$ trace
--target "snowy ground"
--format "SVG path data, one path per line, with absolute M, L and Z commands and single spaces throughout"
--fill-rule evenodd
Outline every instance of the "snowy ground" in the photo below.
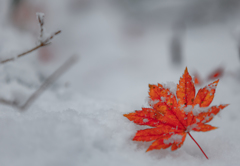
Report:
M 239 128 L 240 122 L 240 91 L 239 87 L 240 81 L 240 67 L 236 42 L 231 33 L 238 22 L 220 23 L 189 29 L 185 32 L 184 41 L 184 60 L 182 65 L 176 67 L 171 65 L 169 57 L 168 44 L 171 32 L 167 26 L 151 26 L 144 29 L 140 36 L 130 37 L 124 34 L 125 21 L 123 15 L 111 8 L 106 11 L 107 5 L 83 14 L 78 11 L 70 11 L 68 1 L 47 1 L 46 24 L 47 30 L 52 31 L 59 29 L 63 31 L 61 35 L 57 36 L 50 47 L 55 48 L 53 52 L 61 58 L 51 65 L 37 62 L 37 51 L 14 62 L 0 66 L 1 75 L 0 80 L 0 97 L 13 98 L 25 98 L 41 85 L 41 75 L 46 76 L 51 74 L 65 57 L 74 54 L 79 54 L 81 58 L 62 78 L 55 83 L 24 113 L 8 106 L 0 105 L 0 166 L 66 166 L 82 165 L 86 166 L 105 165 L 133 166 L 158 165 L 202 165 L 206 166 L 239 165 L 240 146 L 239 142 L 240 138 Z M 212 105 L 231 104 L 209 123 L 220 128 L 210 132 L 202 133 L 192 132 L 192 136 L 196 139 L 210 159 L 206 160 L 204 156 L 193 141 L 187 136 L 183 146 L 178 150 L 172 153 L 169 149 L 164 150 L 145 152 L 150 143 L 131 141 L 134 135 L 138 129 L 143 129 L 144 127 L 135 125 L 122 115 L 147 106 L 148 84 L 173 82 L 177 84 L 186 66 L 192 75 L 196 70 L 204 79 L 214 69 L 220 66 L 225 66 L 226 73 L 220 80 Z M 35 44 L 35 37 L 25 32 L 20 32 L 10 24 L 6 24 L 5 18 L 7 11 L 1 10 L 0 53 L 2 58 L 25 50 Z M 1 0 L 0 9 L 6 7 L 7 1 Z M 69 88 L 64 87 L 65 82 L 70 84 Z

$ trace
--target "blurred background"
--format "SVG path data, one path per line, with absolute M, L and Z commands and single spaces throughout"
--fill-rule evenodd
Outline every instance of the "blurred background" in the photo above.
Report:
M 165 83 L 172 81 L 177 83 L 185 68 L 187 66 L 191 74 L 195 75 L 201 83 L 210 81 L 212 75 L 217 74 L 222 77 L 226 77 L 235 81 L 239 82 L 240 34 L 240 0 L 235 0 L 116 0 L 0 0 L 0 59 L 19 54 L 35 45 L 38 39 L 39 27 L 35 12 L 45 13 L 45 30 L 50 33 L 60 29 L 62 33 L 54 38 L 51 45 L 40 49 L 12 63 L 1 65 L 0 69 L 1 73 L 0 79 L 1 83 L 0 92 L 2 97 L 12 98 L 21 87 L 24 93 L 32 91 L 41 85 L 45 78 L 49 75 L 68 57 L 73 54 L 78 54 L 80 58 L 79 62 L 68 72 L 54 88 L 57 94 L 64 95 L 67 88 L 84 95 L 97 99 L 130 104 L 139 108 L 146 100 L 148 89 L 148 84 Z

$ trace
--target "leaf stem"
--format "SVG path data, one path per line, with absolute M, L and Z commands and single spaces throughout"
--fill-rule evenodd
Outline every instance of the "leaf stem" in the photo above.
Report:
M 209 159 L 205 153 L 200 146 L 196 141 L 191 135 L 189 132 L 187 132 L 188 134 L 197 145 L 202 152 L 205 156 L 208 160 Z

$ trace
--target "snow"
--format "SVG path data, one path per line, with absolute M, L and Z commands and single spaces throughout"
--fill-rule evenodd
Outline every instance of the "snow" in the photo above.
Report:
M 207 107 L 200 107 L 198 103 L 196 106 L 195 104 L 194 108 L 192 105 L 188 105 L 188 106 L 184 108 L 184 105 L 181 106 L 180 109 L 183 109 L 185 113 L 188 113 L 192 111 L 193 115 L 196 116 L 200 113 L 202 112 L 206 112 L 211 108 Z
M 127 14 L 103 0 L 100 6 L 100 2 L 76 1 L 59 0 L 47 1 L 36 0 L 37 4 L 45 5 L 42 10 L 31 13 L 35 17 L 36 12 L 45 12 L 45 25 L 49 32 L 54 32 L 55 29 L 61 29 L 62 33 L 52 40 L 52 44 L 48 47 L 56 56 L 54 62 L 43 63 L 38 60 L 39 52 L 34 52 L 28 55 L 8 64 L 0 64 L 0 97 L 15 100 L 22 102 L 39 87 L 47 76 L 54 72 L 61 62 L 69 56 L 78 53 L 81 57 L 79 61 L 36 100 L 27 111 L 23 112 L 8 106 L 0 105 L 0 166 L 43 166 L 66 165 L 75 166 L 79 165 L 90 166 L 101 165 L 128 166 L 187 165 L 206 166 L 239 165 L 240 146 L 239 142 L 240 138 L 239 128 L 240 122 L 239 104 L 240 94 L 239 84 L 240 80 L 240 70 L 238 53 L 235 40 L 231 36 L 232 27 L 237 24 L 239 20 L 233 20 L 226 23 L 219 23 L 196 27 L 188 27 L 184 35 L 184 56 L 183 63 L 178 66 L 173 66 L 170 61 L 168 43 L 172 34 L 168 20 L 163 24 L 151 24 L 150 19 L 147 25 L 134 22 Z M 168 149 L 145 152 L 152 142 L 136 142 L 132 140 L 137 130 L 145 129 L 145 126 L 137 126 L 122 115 L 149 106 L 144 100 L 148 95 L 148 84 L 166 83 L 173 92 L 187 65 L 189 73 L 193 74 L 196 70 L 201 76 L 205 77 L 214 69 L 223 63 L 227 74 L 220 78 L 212 105 L 231 104 L 219 112 L 222 117 L 216 117 L 209 123 L 220 128 L 209 132 L 190 132 L 208 156 L 208 161 L 188 135 L 183 145 L 180 149 L 173 152 Z M 35 33 L 16 28 L 14 24 L 7 21 L 9 12 L 7 0 L 2 0 L 0 4 L 0 57 L 10 57 L 14 52 L 19 53 L 35 45 L 39 32 L 37 19 L 32 23 L 37 25 Z M 74 5 L 77 9 L 73 10 L 69 7 Z M 196 114 L 201 110 L 196 109 Z
M 37 14 L 36 12 L 37 20 L 39 17 L 42 23 L 44 20 L 44 13 L 38 12 Z
M 161 101 L 162 102 L 166 102 L 166 98 L 164 97 L 160 97 Z
M 187 113 L 191 112 L 193 110 L 192 105 L 188 105 L 188 106 L 184 108 L 184 106 L 183 104 L 181 107 L 180 105 L 180 109 L 182 109 L 183 107 L 184 112 Z
M 175 134 L 170 137 L 170 138 L 163 141 L 165 144 L 175 143 L 179 143 L 182 142 L 182 137 L 184 136 L 177 134 Z
M 177 85 L 176 83 L 167 81 L 167 83 L 166 84 L 162 84 L 165 89 L 169 89 L 176 97 Z
M 148 119 L 143 119 L 143 122 L 148 122 Z
M 3 99 L 17 103 L 19 105 L 23 105 L 31 94 L 34 92 L 34 89 L 27 88 L 27 87 L 20 84 L 15 81 L 13 81 L 5 85 L 1 86 L 0 93 L 0 98 Z
M 187 125 L 187 130 L 186 131 L 188 132 L 193 131 L 191 130 L 195 128 L 198 129 L 198 127 L 197 123 L 193 123 L 195 124 L 192 124 L 188 126 Z M 197 122 L 200 120 L 196 119 Z
M 195 105 L 192 111 L 194 113 L 192 114 L 196 116 L 200 113 L 203 112 L 207 112 L 209 109 L 209 107 L 200 107 L 198 103 L 197 105 Z
M 153 107 L 157 102 L 158 104 L 159 100 L 153 100 L 149 98 L 148 102 L 150 106 L 152 106 Z M 161 98 L 161 102 L 164 102 L 165 98 Z

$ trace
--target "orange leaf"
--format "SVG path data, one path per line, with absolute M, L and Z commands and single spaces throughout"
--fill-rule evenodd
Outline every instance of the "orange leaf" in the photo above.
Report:
M 173 128 L 169 126 L 165 126 L 163 125 L 157 128 L 153 128 L 142 130 L 140 130 L 138 131 L 133 139 L 133 140 L 138 141 L 150 141 L 158 139 L 164 136 L 169 133 L 173 133 L 177 131 L 173 129 L 175 128 Z M 181 132 L 181 130 L 176 130 L 179 132 Z
M 184 73 L 182 77 L 183 78 L 180 78 L 179 84 L 177 86 L 177 90 L 176 95 L 177 93 L 177 98 L 179 99 L 178 103 L 179 105 L 183 105 L 187 106 L 188 105 L 192 105 L 194 101 L 195 95 L 195 88 L 194 84 L 192 80 L 192 78 L 189 74 L 187 68 L 186 68 Z
M 220 110 L 221 110 L 227 106 L 229 105 L 227 104 L 223 105 L 221 105 L 217 107 L 218 106 L 212 106 L 207 112 L 203 112 L 197 115 L 194 120 L 196 121 L 194 122 L 198 121 L 201 122 L 206 123 L 210 122 L 216 114 L 218 114 Z
M 216 87 L 219 81 L 218 79 L 217 81 L 215 81 L 207 86 L 199 90 L 195 99 L 194 102 L 195 106 L 197 104 L 199 104 L 200 107 L 208 107 L 211 103 L 214 97 Z
M 191 130 L 196 131 L 200 131 L 204 132 L 212 130 L 217 129 L 217 127 L 214 127 L 208 124 L 200 123 L 198 123 L 196 127 Z
M 154 128 L 150 128 L 138 131 L 133 139 L 135 141 L 154 141 L 147 150 L 148 151 L 156 149 L 165 149 L 171 147 L 172 151 L 177 149 L 181 147 L 185 140 L 187 134 L 191 137 L 198 146 L 205 156 L 207 157 L 201 148 L 191 135 L 189 131 L 200 131 L 204 132 L 216 129 L 218 127 L 214 127 L 206 123 L 211 121 L 215 115 L 219 113 L 219 111 L 226 107 L 228 105 L 212 106 L 211 108 L 207 108 L 211 103 L 214 97 L 216 87 L 219 81 L 218 80 L 199 90 L 195 98 L 195 87 L 192 78 L 189 74 L 187 68 L 186 68 L 183 75 L 180 79 L 179 83 L 177 86 L 176 96 L 168 89 L 160 84 L 156 85 L 149 85 L 149 97 L 150 99 L 149 104 L 152 108 L 142 108 L 142 110 L 137 111 L 127 114 L 123 115 L 130 120 L 139 125 L 147 125 Z M 198 112 L 199 110 L 203 110 L 202 112 Z

